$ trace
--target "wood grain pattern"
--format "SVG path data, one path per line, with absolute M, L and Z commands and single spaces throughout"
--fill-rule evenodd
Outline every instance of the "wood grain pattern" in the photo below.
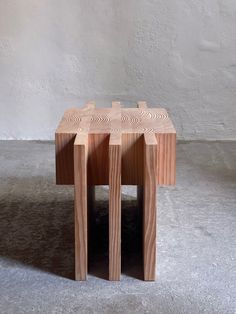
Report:
M 60 132 L 55 134 L 56 166 L 56 184 L 63 184 L 67 185 L 70 184 L 74 184 L 74 165 L 73 158 L 74 146 L 74 142 L 76 135 L 76 133 L 60 133 Z
M 118 102 L 113 102 L 112 108 L 94 108 L 93 102 L 81 109 L 70 109 L 65 112 L 64 116 L 57 129 L 56 134 L 56 179 L 57 184 L 74 184 L 73 159 L 73 140 L 76 134 L 82 132 L 88 132 L 89 136 L 88 169 L 89 185 L 106 185 L 109 183 L 108 166 L 108 156 L 109 134 L 114 133 L 122 133 L 122 184 L 142 185 L 143 181 L 143 174 L 141 165 L 143 164 L 143 155 L 142 134 L 151 133 L 155 133 L 159 146 L 157 166 L 159 170 L 157 174 L 157 184 L 162 185 L 170 185 L 175 184 L 175 159 L 176 133 L 171 121 L 165 109 L 161 108 L 147 108 L 146 102 L 138 102 L 138 108 L 122 108 Z
M 121 184 L 138 186 L 138 204 L 143 216 L 143 256 L 144 280 L 155 280 L 156 254 L 156 191 L 157 185 L 170 185 L 175 184 L 176 170 L 176 132 L 166 110 L 162 108 L 148 108 L 146 102 L 139 101 L 136 108 L 123 108 L 120 103 L 116 101 L 112 102 L 112 108 L 96 108 L 95 103 L 90 101 L 81 109 L 71 108 L 66 111 L 56 131 L 55 137 L 56 151 L 56 184 L 75 184 L 75 279 L 80 280 L 85 280 L 87 275 L 88 259 L 88 214 L 90 209 L 90 218 L 92 214 L 93 185 L 109 185 L 109 280 L 120 280 L 121 268 Z M 92 188 L 88 194 L 88 186 Z
M 156 186 L 157 153 L 157 141 L 155 135 L 150 133 L 151 134 L 144 134 L 144 169 L 143 167 L 144 175 L 144 188 L 143 211 L 143 252 L 144 274 L 144 280 L 155 280 L 156 256 Z
M 136 133 L 132 134 L 122 134 L 122 185 L 142 185 L 143 181 L 143 141 L 142 134 L 139 134 Z
M 157 181 L 158 185 L 175 185 L 176 181 L 176 134 L 170 133 L 165 133 L 167 134 L 158 133 L 160 134 L 156 134 L 156 136 L 158 144 L 158 148 L 157 169 L 158 169 L 157 176 Z
M 109 280 L 120 280 L 121 266 L 121 158 L 122 154 L 121 147 L 121 134 L 114 133 L 110 135 L 109 148 Z
M 109 166 L 108 168 L 109 162 L 109 134 L 89 134 L 89 138 L 88 159 L 88 184 L 91 185 L 100 185 L 104 184 L 105 181 L 107 186 L 108 185 L 109 177 Z
M 74 144 L 74 162 L 75 200 L 75 280 L 86 280 L 87 274 L 88 253 L 87 250 L 88 243 L 87 226 L 87 176 L 88 138 L 88 134 L 80 134 L 76 136 Z

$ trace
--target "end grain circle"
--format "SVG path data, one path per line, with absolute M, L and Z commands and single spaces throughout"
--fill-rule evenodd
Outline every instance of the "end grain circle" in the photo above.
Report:
M 65 115 L 67 116 L 63 117 L 63 121 L 68 122 L 76 122 L 76 123 L 81 121 L 81 118 L 77 115 L 75 114 L 71 115 L 73 114 L 68 114 L 70 115 Z
M 153 113 L 150 111 L 145 111 L 141 110 L 140 113 L 141 117 L 144 119 L 161 119 L 163 120 L 168 118 L 168 115 L 164 113 Z
M 94 123 L 92 122 L 101 123 L 106 123 L 110 122 L 110 117 L 109 117 L 105 115 L 100 115 L 102 116 L 98 115 L 95 115 L 91 117 L 91 122 Z
M 140 117 L 130 116 L 123 114 L 122 113 L 121 120 L 122 123 L 126 123 L 137 124 L 141 122 L 141 118 Z

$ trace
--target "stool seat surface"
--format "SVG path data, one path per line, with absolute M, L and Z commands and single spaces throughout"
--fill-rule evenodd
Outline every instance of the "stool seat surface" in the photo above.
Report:
M 74 145 L 81 144 L 85 144 L 88 156 L 88 184 L 93 185 L 99 185 L 108 184 L 109 180 L 109 147 L 118 142 L 121 147 L 122 171 L 122 184 L 133 185 L 143 185 L 143 174 L 144 154 L 146 145 L 154 145 L 157 155 L 157 184 L 162 185 L 171 185 L 175 184 L 176 132 L 171 120 L 168 115 L 167 111 L 163 108 L 148 108 L 146 102 L 138 102 L 138 107 L 126 108 L 121 106 L 120 102 L 112 102 L 112 107 L 97 108 L 94 102 L 90 102 L 81 108 L 71 108 L 66 110 L 60 122 L 55 134 L 56 158 L 56 180 L 57 184 L 74 184 Z
M 92 134 L 111 133 L 160 133 L 176 133 L 176 132 L 166 110 L 162 108 L 89 108 L 73 108 L 66 110 L 58 127 L 55 133 L 88 133 Z

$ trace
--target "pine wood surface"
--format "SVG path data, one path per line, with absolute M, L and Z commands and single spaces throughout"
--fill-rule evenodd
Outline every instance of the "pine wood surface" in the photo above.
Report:
M 143 173 L 144 179 L 143 212 L 143 258 L 144 276 L 144 280 L 155 280 L 156 258 L 156 188 L 157 156 L 157 151 L 158 145 L 156 137 L 153 133 L 145 133 L 144 136 L 144 158 Z
M 112 133 L 110 137 L 109 146 L 109 280 L 120 280 L 121 266 L 121 152 L 121 134 L 116 133 Z
M 74 144 L 74 164 L 75 198 L 75 258 L 76 261 L 75 266 L 75 279 L 80 280 L 86 280 L 87 273 L 88 255 L 87 249 L 88 243 L 87 216 L 87 169 L 88 147 L 88 134 L 80 134 L 80 135 L 76 137 Z
M 109 184 L 109 280 L 120 280 L 121 268 L 121 184 L 138 185 L 138 205 L 143 215 L 143 266 L 144 280 L 155 280 L 156 258 L 156 189 L 159 184 L 175 184 L 176 133 L 165 109 L 149 109 L 144 101 L 137 103 L 137 108 L 123 108 L 120 102 L 112 102 L 112 108 L 96 108 L 95 103 L 90 102 L 80 109 L 67 109 L 56 131 L 55 137 L 56 149 L 56 184 L 74 184 L 75 192 L 75 280 L 86 280 L 88 269 L 88 240 L 89 234 L 88 230 L 93 210 L 94 186 L 99 185 Z
M 161 108 L 148 108 L 146 102 L 138 102 L 138 108 L 123 108 L 119 102 L 113 102 L 111 108 L 96 108 L 95 103 L 91 102 L 82 108 L 74 108 L 66 110 L 55 134 L 56 152 L 56 184 L 74 184 L 73 155 L 73 147 L 75 136 L 78 134 L 88 133 L 88 185 L 109 185 L 109 138 L 111 133 L 121 134 L 122 142 L 121 146 L 122 154 L 122 184 L 127 185 L 143 185 L 143 174 L 142 170 L 144 151 L 144 141 L 143 134 L 150 133 L 154 133 L 157 139 L 158 144 L 157 153 L 157 185 L 171 185 L 175 184 L 176 135 L 176 132 L 170 119 L 165 109 Z

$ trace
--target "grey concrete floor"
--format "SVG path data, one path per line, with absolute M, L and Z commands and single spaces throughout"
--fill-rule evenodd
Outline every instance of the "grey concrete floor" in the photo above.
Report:
M 54 143 L 48 142 L 0 141 L 0 313 L 194 313 L 236 313 L 236 167 L 236 142 L 187 142 L 177 143 L 177 183 L 175 187 L 160 187 L 158 191 L 158 247 L 157 282 L 145 282 L 141 281 L 140 234 L 140 221 L 134 202 L 135 189 L 131 187 L 123 189 L 124 206 L 122 220 L 122 250 L 124 257 L 122 261 L 123 274 L 120 282 L 110 282 L 106 280 L 107 271 L 107 189 L 103 187 L 97 189 L 97 206 L 92 247 L 94 252 L 90 259 L 90 272 L 87 282 L 77 282 L 73 280 L 74 261 L 73 232 L 73 187 L 55 186 L 54 159 Z

